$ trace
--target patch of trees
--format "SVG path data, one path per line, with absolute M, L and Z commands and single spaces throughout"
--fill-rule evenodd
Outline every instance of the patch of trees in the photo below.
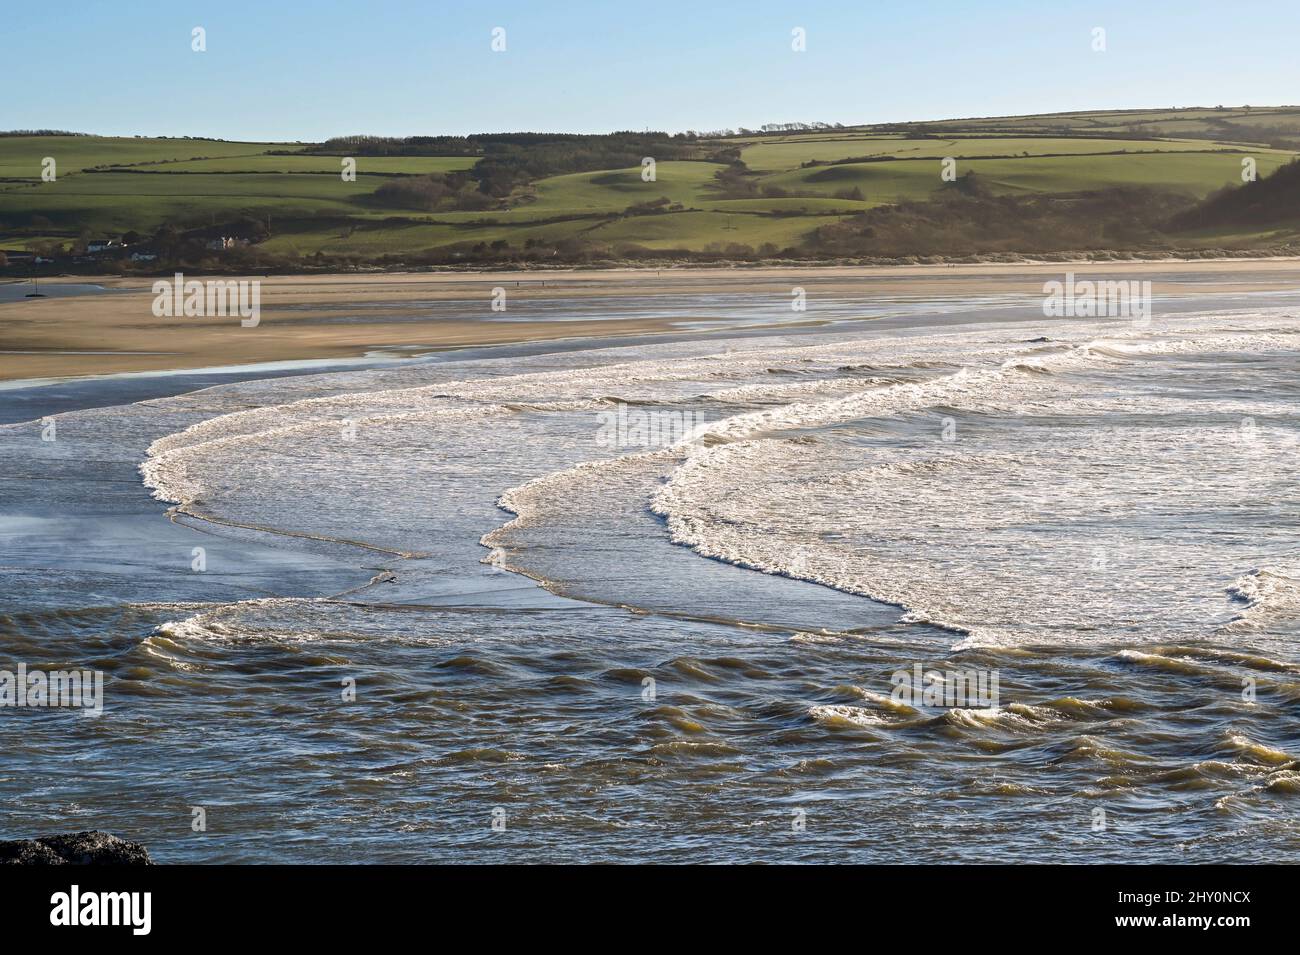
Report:
M 478 137 L 485 154 L 470 172 L 484 194 L 496 197 L 506 197 L 517 187 L 533 180 L 556 175 L 640 166 L 643 158 L 650 157 L 659 162 L 703 158 L 703 149 L 687 137 L 657 132 L 642 133 L 625 131 L 599 135 L 561 134 L 504 134 Z
M 627 207 L 624 212 L 624 216 L 637 216 L 652 215 L 681 211 L 685 208 L 679 203 L 672 202 L 669 197 L 663 196 L 655 199 L 633 204 Z
M 706 153 L 703 157 L 704 161 L 721 164 L 728 164 L 741 162 L 741 150 L 739 146 L 719 146 Z
M 479 191 L 466 172 L 459 171 L 450 173 L 399 177 L 381 185 L 371 196 L 372 202 L 389 208 L 414 209 L 425 211 L 454 210 L 476 211 L 488 208 L 495 204 L 493 199 Z
M 50 129 L 33 129 L 31 130 L 8 130 L 0 131 L 0 138 L 11 137 L 66 136 L 71 136 L 84 137 L 92 135 L 90 134 L 73 132 L 69 131 Z
M 1184 134 L 1190 138 L 1203 138 L 1253 143 L 1263 143 L 1272 148 L 1290 150 L 1300 147 L 1300 127 L 1293 121 L 1290 125 L 1284 124 L 1269 125 L 1236 123 L 1225 119 L 1214 117 L 1206 120 L 1212 128 L 1207 132 L 1194 131 Z
M 1192 208 L 1182 212 L 1172 219 L 1171 226 L 1181 229 L 1192 229 L 1226 225 L 1267 225 L 1287 221 L 1300 220 L 1300 160 L 1295 160 L 1270 174 L 1238 186 L 1228 186 L 1214 193 Z
M 1066 195 L 990 196 L 977 179 L 963 177 L 930 201 L 879 207 L 817 229 L 807 243 L 807 250 L 830 256 L 962 255 L 1004 252 L 1026 253 L 1100 249 L 1168 248 L 1164 225 L 1177 213 L 1185 210 L 1193 200 L 1181 195 L 1142 188 L 1119 188 Z
M 469 174 L 483 194 L 496 198 L 508 196 L 516 187 L 539 178 L 563 174 L 639 166 L 646 156 L 662 161 L 703 158 L 706 151 L 692 136 L 655 131 L 622 131 L 606 134 L 506 133 L 463 136 L 420 136 L 399 138 L 367 136 L 338 137 L 306 148 L 303 152 L 332 155 L 371 156 L 481 156 Z
M 757 181 L 757 174 L 751 171 L 738 155 L 724 168 L 715 172 L 714 185 L 722 194 L 723 198 L 732 199 L 759 198 L 763 193 Z
M 276 155 L 291 155 L 299 153 L 350 156 L 468 156 L 479 155 L 481 150 L 472 137 L 452 136 L 428 136 L 390 137 L 363 135 L 333 137 L 319 144 L 312 144 L 301 150 L 278 150 L 270 153 Z
M 811 122 L 773 123 L 760 125 L 759 132 L 768 134 L 777 133 L 835 130 L 845 128 L 842 123 L 829 123 L 818 121 Z
M 805 198 L 824 199 L 827 195 L 817 191 L 790 189 L 770 184 L 760 185 L 758 174 L 749 169 L 736 150 L 724 169 L 715 172 L 714 187 L 727 199 L 767 198 L 771 199 L 794 198 Z M 846 200 L 861 200 L 865 198 L 860 188 L 855 185 L 838 190 L 833 194 L 834 198 Z

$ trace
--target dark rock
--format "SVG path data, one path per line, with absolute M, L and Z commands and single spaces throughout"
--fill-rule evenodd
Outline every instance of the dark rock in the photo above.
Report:
M 78 833 L 40 837 L 32 840 L 0 841 L 0 864 L 73 865 L 150 865 L 152 861 L 145 846 L 99 831 L 87 831 Z

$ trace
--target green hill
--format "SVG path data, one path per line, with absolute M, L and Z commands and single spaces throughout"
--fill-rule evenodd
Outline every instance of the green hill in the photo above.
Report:
M 131 235 L 131 247 L 160 255 L 154 262 L 289 266 L 307 256 L 326 264 L 560 261 L 643 257 L 754 258 L 980 252 L 980 215 L 1004 222 L 1017 201 L 1039 219 L 1065 207 L 1047 196 L 1117 218 L 1114 226 L 1068 230 L 1087 249 L 1128 242 L 1144 249 L 1258 248 L 1292 241 L 1299 227 L 1295 205 L 1270 201 L 1260 190 L 1300 149 L 1300 107 L 1246 107 L 1094 112 L 712 135 L 623 132 L 600 136 L 525 133 L 463 137 L 347 138 L 312 144 L 57 135 L 0 135 L 0 249 L 41 251 L 68 267 L 157 268 L 123 261 L 122 251 L 87 263 L 84 247 L 92 240 Z M 937 237 L 944 214 L 966 224 L 930 249 L 890 238 L 908 216 L 931 223 L 926 232 Z M 1124 228 L 1124 206 L 1093 194 L 1141 189 L 1142 228 Z M 1044 229 L 1000 238 L 998 248 L 1029 253 L 1042 250 Z M 216 256 L 205 252 L 206 238 L 234 234 L 250 244 Z M 1243 160 L 1254 162 L 1261 180 L 1242 191 Z M 57 179 L 41 178 L 47 156 L 56 162 Z M 979 189 L 958 189 L 952 176 Z

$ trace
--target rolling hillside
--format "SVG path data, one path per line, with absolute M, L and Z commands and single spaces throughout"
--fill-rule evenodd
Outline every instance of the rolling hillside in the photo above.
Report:
M 890 218 L 872 210 L 943 204 L 956 189 L 1007 209 L 1048 195 L 1066 199 L 1103 191 L 1136 189 L 1168 198 L 1139 204 L 1183 214 L 1211 194 L 1242 184 L 1243 159 L 1253 162 L 1261 178 L 1291 162 L 1300 146 L 1300 107 L 1239 108 L 1078 113 L 707 136 L 612 134 L 608 137 L 499 136 L 456 140 L 446 137 L 389 141 L 358 139 L 315 144 L 49 135 L 0 135 L 0 250 L 33 251 L 72 262 L 94 240 L 129 236 L 130 247 L 192 262 L 209 237 L 230 234 L 249 241 L 233 257 L 273 265 L 319 257 L 338 264 L 618 258 L 658 255 L 758 258 L 814 256 L 834 235 L 836 254 L 888 254 Z M 1261 230 L 1237 217 L 1172 218 L 1144 232 L 1142 242 L 1155 248 L 1259 247 L 1293 241 L 1300 223 L 1275 217 Z M 860 249 L 848 242 L 869 224 L 875 239 Z M 652 182 L 636 159 L 641 152 L 656 159 Z M 41 179 L 45 157 L 56 160 L 57 179 Z M 129 264 L 117 253 L 117 268 L 148 268 Z M 354 159 L 355 177 L 342 175 Z M 1104 242 L 1105 228 L 1088 242 Z

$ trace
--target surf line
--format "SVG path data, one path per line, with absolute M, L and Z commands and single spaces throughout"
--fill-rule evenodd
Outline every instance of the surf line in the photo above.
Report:
M 236 521 L 198 513 L 189 509 L 188 504 L 177 504 L 168 508 L 167 515 L 172 522 L 189 527 L 177 517 L 189 518 L 193 520 L 216 525 L 233 527 L 280 536 L 311 540 L 354 547 L 403 559 L 420 559 L 430 556 L 428 552 L 403 551 L 365 542 L 308 533 Z

